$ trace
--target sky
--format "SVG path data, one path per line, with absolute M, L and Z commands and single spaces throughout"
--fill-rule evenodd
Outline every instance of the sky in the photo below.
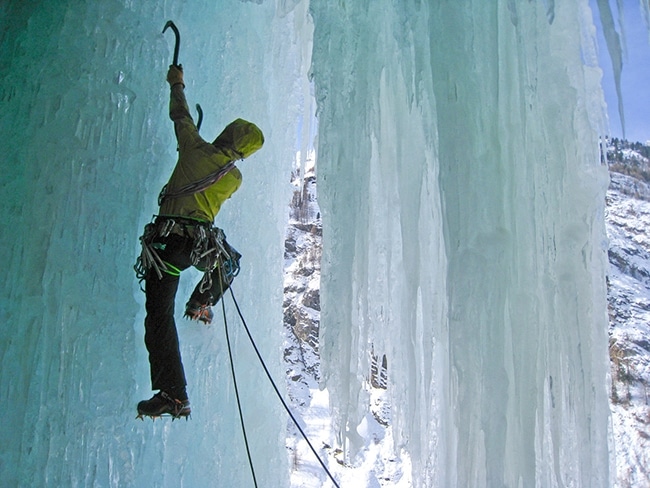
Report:
M 621 79 L 625 124 L 625 134 L 623 132 L 619 115 L 612 65 L 601 29 L 596 0 L 590 0 L 594 16 L 594 20 L 598 29 L 598 40 L 600 64 L 603 70 L 603 87 L 608 108 L 610 131 L 612 137 L 624 137 L 630 141 L 646 143 L 650 141 L 650 44 L 648 30 L 642 12 L 639 0 L 623 0 L 623 28 L 624 38 L 622 38 L 624 49 Z M 610 0 L 613 15 L 617 24 L 617 29 L 620 33 L 620 19 L 615 0 Z

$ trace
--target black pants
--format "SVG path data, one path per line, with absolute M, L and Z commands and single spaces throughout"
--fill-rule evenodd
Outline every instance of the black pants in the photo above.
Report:
M 180 353 L 178 336 L 174 318 L 174 307 L 180 276 L 164 273 L 160 280 L 154 270 L 149 270 L 145 278 L 146 307 L 145 330 L 145 342 L 149 355 L 152 390 L 172 390 L 183 391 L 186 381 Z M 153 242 L 161 259 L 182 271 L 192 266 L 190 255 L 193 247 L 193 238 L 171 234 L 165 237 L 156 237 Z M 221 269 L 217 267 L 212 273 L 212 287 L 201 294 L 199 283 L 189 299 L 203 305 L 214 305 L 232 282 L 232 277 L 222 279 Z

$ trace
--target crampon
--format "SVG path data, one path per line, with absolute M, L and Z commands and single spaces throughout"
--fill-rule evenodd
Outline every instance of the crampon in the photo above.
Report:
M 140 401 L 137 407 L 138 414 L 136 419 L 144 420 L 144 417 L 150 417 L 154 420 L 160 417 L 172 417 L 172 420 L 182 418 L 189 419 L 191 415 L 190 400 L 181 400 L 174 398 L 165 392 L 161 391 L 153 396 L 150 400 Z

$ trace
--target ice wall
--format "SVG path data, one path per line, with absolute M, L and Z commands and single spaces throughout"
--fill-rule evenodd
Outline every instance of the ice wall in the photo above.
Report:
M 396 429 L 412 458 L 415 486 L 606 486 L 610 485 L 607 380 L 606 253 L 603 213 L 607 174 L 599 162 L 598 135 L 603 128 L 600 71 L 595 64 L 592 17 L 585 1 L 513 2 L 311 2 L 315 27 L 313 69 L 319 113 L 319 203 L 323 214 L 322 317 L 323 378 L 337 404 L 336 419 L 351 462 L 360 443 L 355 427 L 363 416 L 371 353 L 387 353 Z
M 602 126 L 599 70 L 593 65 L 592 22 L 585 0 L 482 2 L 313 1 L 309 7 L 314 22 L 312 78 L 318 105 L 318 173 L 324 232 L 322 319 L 323 378 L 335 407 L 335 418 L 350 461 L 361 442 L 355 430 L 367 402 L 364 391 L 371 351 L 388 354 L 397 441 L 412 455 L 416 486 L 607 486 L 609 481 L 604 229 L 602 216 L 606 173 L 598 164 L 597 135 Z M 296 147 L 307 148 L 310 107 L 307 74 L 312 37 L 304 1 L 139 3 L 125 0 L 14 1 L 0 6 L 1 130 L 4 140 L 1 245 L 4 254 L 0 338 L 0 402 L 6 406 L 0 425 L 6 441 L 0 449 L 0 478 L 10 486 L 251 486 L 251 481 L 239 429 L 221 325 L 206 328 L 178 321 L 194 417 L 187 423 L 132 421 L 136 401 L 150 396 L 142 330 L 142 299 L 131 270 L 141 229 L 155 211 L 155 197 L 174 164 L 175 154 L 164 76 L 171 59 L 173 35 L 160 33 L 166 20 L 174 19 L 184 37 L 181 49 L 190 106 L 200 102 L 207 116 L 202 131 L 209 138 L 239 115 L 259 123 L 266 135 L 266 148 L 242 165 L 245 183 L 217 218 L 230 240 L 245 256 L 234 290 L 275 376 L 281 376 L 282 238 L 290 196 L 289 175 Z M 285 417 L 280 413 L 229 306 L 239 377 L 258 480 L 265 486 L 286 486 Z M 177 303 L 181 307 L 192 285 L 188 276 Z
M 3 260 L 0 339 L 0 425 L 4 438 L 0 452 L 0 477 L 2 486 L 253 486 L 240 431 L 221 322 L 209 328 L 178 320 L 193 415 L 191 422 L 135 421 L 136 402 L 151 396 L 143 337 L 143 294 L 139 291 L 132 269 L 142 228 L 156 211 L 156 195 L 169 176 L 176 157 L 165 76 L 173 55 L 174 35 L 160 33 L 167 20 L 173 19 L 182 33 L 180 61 L 184 65 L 189 106 L 200 103 L 206 115 L 201 133 L 210 140 L 236 116 L 254 121 L 264 130 L 268 144 L 242 166 L 244 186 L 223 208 L 217 221 L 244 256 L 234 289 L 244 315 L 276 377 L 282 378 L 282 251 L 291 166 L 295 156 L 297 116 L 303 95 L 299 85 L 303 44 L 295 39 L 297 16 L 272 2 L 152 2 L 73 0 L 65 1 L 3 2 L 0 8 L 0 58 L 2 65 L 0 128 L 3 138 L 0 244 Z M 288 478 L 284 445 L 286 423 L 229 303 L 228 314 L 252 454 L 260 486 L 282 486 Z M 185 277 L 176 308 L 183 307 L 197 274 Z

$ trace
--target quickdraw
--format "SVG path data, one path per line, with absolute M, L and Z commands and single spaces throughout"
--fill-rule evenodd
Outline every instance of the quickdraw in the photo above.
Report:
M 195 222 L 187 222 L 187 219 L 179 218 L 154 217 L 153 221 L 145 225 L 143 234 L 140 238 L 142 250 L 136 261 L 134 268 L 137 277 L 141 283 L 150 271 L 154 271 L 160 280 L 163 276 L 163 273 L 179 275 L 181 271 L 165 262 L 158 254 L 159 245 L 155 242 L 157 238 L 169 236 L 173 232 L 180 232 L 193 238 L 194 244 L 190 254 L 191 264 L 204 273 L 203 277 L 200 283 L 200 291 L 204 292 L 212 287 L 212 271 L 220 266 L 223 274 L 231 281 L 239 272 L 239 260 L 242 255 L 227 243 L 225 233 L 220 228 Z

